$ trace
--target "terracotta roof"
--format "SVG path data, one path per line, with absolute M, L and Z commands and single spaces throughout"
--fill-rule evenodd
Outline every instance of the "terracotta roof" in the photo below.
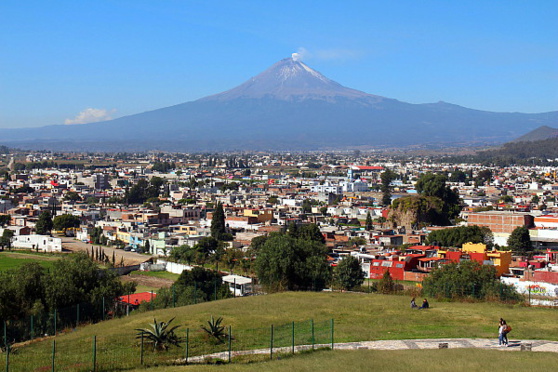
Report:
M 138 305 L 143 302 L 150 302 L 152 298 L 153 299 L 156 298 L 157 294 L 155 293 L 147 292 L 143 292 L 141 293 L 137 293 L 123 296 L 119 297 L 119 301 L 129 304 L 134 305 Z

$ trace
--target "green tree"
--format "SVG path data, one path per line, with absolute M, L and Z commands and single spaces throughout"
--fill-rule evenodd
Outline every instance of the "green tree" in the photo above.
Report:
M 215 271 L 205 269 L 201 267 L 195 267 L 191 270 L 184 270 L 175 283 L 169 288 L 164 288 L 159 291 L 157 296 L 151 304 L 140 305 L 140 307 L 145 307 L 166 308 L 173 305 L 180 306 L 209 301 L 231 297 L 231 293 L 227 284 L 223 283 L 221 275 Z
M 334 283 L 339 287 L 345 290 L 350 290 L 353 288 L 362 284 L 365 276 L 360 264 L 358 258 L 351 256 L 347 256 L 340 260 L 336 266 L 333 271 L 333 275 Z
M 15 270 L 10 270 L 0 273 L 0 319 L 22 319 L 32 315 L 37 315 L 42 311 L 48 313 L 56 309 L 84 303 L 91 307 L 101 304 L 104 297 L 107 308 L 110 308 L 118 296 L 135 291 L 135 283 L 123 284 L 114 273 L 107 271 L 102 272 L 85 253 L 77 253 L 55 261 L 52 268 L 48 272 L 37 263 L 26 264 Z
M 11 249 L 12 239 L 14 235 L 14 231 L 8 229 L 4 229 L 1 237 L 0 238 L 0 246 L 2 250 L 7 247 L 9 249 Z
M 377 282 L 377 288 L 380 293 L 387 294 L 393 293 L 395 290 L 395 283 L 389 271 L 387 270 L 386 270 L 383 275 L 379 282 Z
M 367 213 L 365 225 L 365 229 L 368 231 L 374 230 L 373 229 L 373 224 L 371 216 L 369 210 Z
M 304 199 L 302 203 L 302 205 L 301 209 L 302 213 L 308 214 L 312 212 L 312 204 L 311 200 L 307 199 Z
M 325 243 L 325 238 L 316 224 L 303 224 L 299 229 L 298 238 L 305 240 L 313 241 L 321 243 Z
M 0 214 L 0 226 L 4 227 L 5 225 L 9 225 L 11 221 L 11 216 L 6 214 Z
M 255 262 L 256 272 L 261 283 L 270 291 L 297 290 L 322 290 L 331 278 L 331 270 L 327 260 L 327 250 L 324 244 L 316 241 L 299 239 L 283 234 L 277 234 L 269 237 L 260 249 Z
M 476 187 L 484 185 L 486 183 L 491 181 L 492 177 L 492 173 L 489 169 L 485 169 L 478 172 L 477 175 L 474 180 L 474 183 Z
M 462 226 L 432 231 L 427 238 L 427 243 L 444 247 L 460 247 L 465 243 L 484 243 L 490 248 L 492 247 L 493 239 L 493 234 L 489 228 L 474 225 L 472 226 Z
M 226 235 L 225 215 L 222 204 L 218 202 L 212 217 L 211 226 L 211 237 L 212 237 L 218 240 L 223 240 L 224 233 Z
M 428 197 L 434 197 L 438 198 L 443 202 L 442 207 L 442 214 L 440 217 L 446 220 L 445 223 L 449 223 L 450 220 L 458 216 L 461 210 L 459 194 L 446 185 L 446 176 L 429 172 L 428 173 L 422 174 L 415 186 L 417 191 L 422 195 Z
M 65 194 L 64 199 L 64 200 L 73 201 L 77 201 L 81 200 L 81 199 L 80 195 L 76 192 L 72 191 L 69 191 Z
M 519 254 L 526 254 L 532 251 L 533 249 L 530 237 L 528 228 L 525 226 L 521 226 L 516 228 L 515 228 L 509 237 L 507 241 L 508 248 L 513 251 Z
M 467 178 L 467 174 L 460 170 L 456 169 L 450 174 L 449 181 L 452 182 L 465 182 Z
M 391 191 L 390 186 L 391 182 L 395 179 L 396 175 L 392 170 L 386 169 L 385 171 L 380 174 L 381 183 L 382 201 L 382 205 L 387 206 L 391 205 Z
M 56 216 L 53 220 L 53 226 L 55 230 L 60 231 L 64 231 L 69 228 L 75 228 L 80 226 L 80 218 L 76 216 L 69 214 L 64 214 L 62 215 Z
M 97 305 L 104 299 L 110 301 L 117 298 L 122 295 L 127 291 L 135 289 L 135 284 L 131 287 L 126 287 L 119 279 L 115 273 L 106 270 L 103 275 L 99 275 L 99 269 L 95 263 L 84 253 L 71 254 L 68 258 L 55 261 L 45 284 L 45 290 L 46 302 L 51 310 L 52 309 L 71 306 L 78 303 L 87 303 Z
M 35 226 L 35 230 L 37 234 L 42 235 L 49 235 L 53 227 L 53 223 L 51 213 L 48 211 L 43 211 L 39 216 L 38 220 Z
M 495 299 L 507 301 L 512 300 L 520 300 L 521 298 L 513 288 L 502 283 L 496 278 L 496 271 L 494 267 L 489 265 L 483 265 L 475 261 L 463 261 L 458 263 L 449 263 L 441 266 L 433 270 L 430 275 L 425 278 L 423 282 L 423 291 L 426 295 L 447 298 L 452 298 L 457 299 L 469 297 L 479 299 Z

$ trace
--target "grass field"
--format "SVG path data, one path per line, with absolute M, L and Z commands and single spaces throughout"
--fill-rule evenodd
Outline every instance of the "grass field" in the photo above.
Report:
M 335 318 L 335 342 L 387 339 L 439 338 L 469 337 L 496 338 L 498 318 L 503 317 L 512 325 L 514 339 L 535 339 L 558 340 L 558 329 L 555 325 L 557 310 L 489 303 L 455 303 L 430 301 L 432 308 L 425 311 L 411 310 L 408 297 L 373 294 L 337 293 L 288 292 L 279 294 L 231 299 L 157 311 L 134 314 L 130 316 L 80 328 L 57 337 L 56 342 L 61 365 L 76 366 L 91 360 L 91 344 L 93 335 L 97 336 L 98 361 L 101 365 L 129 369 L 139 366 L 139 350 L 135 329 L 147 327 L 155 318 L 160 321 L 175 317 L 175 323 L 191 329 L 191 340 L 202 340 L 200 325 L 206 322 L 211 315 L 224 317 L 223 325 L 232 325 L 234 338 L 233 350 L 267 347 L 269 343 L 269 328 L 271 324 L 280 325 L 311 319 L 323 323 Z M 33 369 L 50 365 L 52 338 L 18 347 L 12 359 L 12 371 Z M 183 355 L 182 349 L 167 354 L 146 353 L 146 364 L 153 365 L 166 363 Z M 191 345 L 190 355 L 198 355 L 214 351 L 206 342 Z M 4 368 L 0 357 L 0 371 Z
M 440 372 L 452 371 L 459 372 L 486 371 L 496 372 L 511 371 L 534 372 L 555 370 L 557 356 L 553 353 L 534 353 L 510 352 L 495 350 L 467 349 L 448 349 L 444 350 L 418 350 L 384 351 L 366 350 L 344 351 L 319 351 L 300 355 L 283 357 L 279 360 L 258 362 L 247 364 L 215 365 L 197 365 L 176 367 L 162 367 L 149 369 L 154 372 L 161 372 L 198 371 L 202 372 L 223 371 L 231 372 L 288 371 L 320 371 L 327 372 L 372 371 L 402 372 L 417 371 Z
M 14 269 L 18 268 L 22 266 L 26 263 L 35 262 L 39 263 L 46 268 L 52 267 L 54 261 L 59 259 L 60 256 L 48 254 L 23 253 L 11 251 L 0 252 L 0 271 L 5 271 L 10 269 Z
M 167 279 L 174 281 L 178 280 L 179 274 L 176 274 L 165 271 L 134 271 L 129 274 L 132 276 L 146 276 L 158 278 Z

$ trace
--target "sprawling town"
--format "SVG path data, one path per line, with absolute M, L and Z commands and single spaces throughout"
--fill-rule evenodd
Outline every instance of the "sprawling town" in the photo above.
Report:
M 172 270 L 171 265 L 200 263 L 199 258 L 186 255 L 184 249 L 195 247 L 205 238 L 212 236 L 212 221 L 218 207 L 224 212 L 225 230 L 223 249 L 218 259 L 222 272 L 229 273 L 232 293 L 243 295 L 256 291 L 258 281 L 253 265 L 257 253 L 251 246 L 254 239 L 305 225 L 316 225 L 328 250 L 328 262 L 333 268 L 345 256 L 357 257 L 366 279 L 379 280 L 388 272 L 394 280 L 419 285 L 433 269 L 448 263 L 470 260 L 494 267 L 501 280 L 522 292 L 550 296 L 550 305 L 558 294 L 558 216 L 556 168 L 548 166 L 493 167 L 476 164 L 443 164 L 427 157 L 398 158 L 357 151 L 341 153 L 168 154 L 164 153 L 122 154 L 90 154 L 35 152 L 2 155 L 6 170 L 1 186 L 2 248 L 55 252 L 81 249 L 87 252 L 95 246 L 113 247 L 112 265 L 121 266 L 143 263 L 143 267 Z M 417 187 L 418 180 L 430 174 L 459 196 L 451 219 L 421 218 L 421 212 L 403 210 L 401 201 L 428 193 L 428 186 Z M 435 231 L 474 226 L 485 229 L 482 241 L 463 241 L 453 246 L 436 240 Z M 527 228 L 532 245 L 521 253 L 508 247 L 509 238 L 517 228 Z M 56 222 L 53 230 L 45 231 L 43 217 L 48 214 Z

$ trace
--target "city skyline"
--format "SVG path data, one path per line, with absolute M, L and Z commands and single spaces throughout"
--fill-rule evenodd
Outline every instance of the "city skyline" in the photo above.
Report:
M 432 1 L 421 4 L 405 1 L 394 4 L 349 2 L 341 4 L 321 4 L 318 8 L 304 3 L 287 1 L 280 4 L 255 4 L 248 2 L 185 3 L 177 1 L 158 2 L 144 1 L 97 2 L 89 4 L 62 1 L 53 5 L 35 1 L 1 3 L 0 39 L 4 52 L 0 64 L 0 127 L 24 127 L 54 124 L 73 124 L 119 117 L 191 101 L 227 90 L 254 76 L 279 60 L 297 52 L 306 64 L 346 86 L 366 92 L 413 103 L 446 102 L 481 110 L 507 112 L 545 112 L 558 110 L 558 31 L 554 24 L 558 11 L 558 4 L 548 1 L 538 2 L 537 7 L 518 1 L 507 3 L 505 8 L 494 4 L 448 4 Z

